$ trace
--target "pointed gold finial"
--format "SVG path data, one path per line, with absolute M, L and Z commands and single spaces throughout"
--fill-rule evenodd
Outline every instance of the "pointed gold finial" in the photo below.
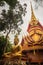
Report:
M 31 7 L 31 20 L 30 24 L 32 25 L 36 25 L 38 22 L 34 14 L 33 8 L 32 7 L 32 3 L 30 1 Z
M 18 34 L 16 34 L 14 39 L 14 43 L 16 46 L 19 42 Z
M 32 3 L 30 1 L 31 7 L 31 20 L 36 20 L 36 18 L 34 14 L 33 8 L 32 7 Z

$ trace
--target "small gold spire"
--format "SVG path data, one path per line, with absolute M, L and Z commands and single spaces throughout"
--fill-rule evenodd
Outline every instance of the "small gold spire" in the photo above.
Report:
M 34 14 L 33 8 L 32 7 L 32 3 L 31 5 L 31 20 L 36 20 L 36 18 Z M 30 1 L 30 3 L 31 3 L 31 2 Z
M 30 1 L 31 7 L 31 20 L 30 24 L 32 25 L 36 25 L 38 22 L 34 14 L 34 13 L 31 2 Z
M 16 46 L 19 42 L 18 34 L 16 34 L 14 39 L 14 43 Z

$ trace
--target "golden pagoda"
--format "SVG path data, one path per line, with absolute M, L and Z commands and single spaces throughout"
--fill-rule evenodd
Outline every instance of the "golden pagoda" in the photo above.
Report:
M 5 65 L 8 64 L 10 63 L 8 62 L 13 63 L 10 65 L 13 65 L 14 63 L 14 65 L 19 64 L 20 59 L 22 55 L 22 49 L 21 45 L 18 45 L 19 41 L 18 34 L 16 34 L 14 38 L 14 45 L 13 43 L 11 52 L 4 53 L 3 56 L 3 60 L 1 61 L 3 61 Z M 5 63 L 5 61 L 6 61 L 6 62 Z M 16 63 L 17 64 L 15 64 L 15 63 Z
M 16 56 L 21 56 L 22 49 L 21 45 L 18 45 L 19 41 L 18 36 L 16 33 L 14 40 L 14 45 L 12 45 L 12 49 L 11 52 L 5 53 L 4 52 L 5 57 L 9 57 L 7 58 L 11 57 Z
M 32 7 L 32 3 L 31 5 L 31 18 L 27 31 L 29 34 L 30 35 L 25 36 L 22 40 L 21 44 L 22 46 L 22 53 L 26 56 L 22 59 L 26 59 L 25 58 L 29 60 L 27 61 L 30 61 L 32 63 L 36 62 L 37 63 L 38 62 L 39 63 L 43 62 L 43 27 L 42 26 L 37 19 L 34 14 L 33 8 Z

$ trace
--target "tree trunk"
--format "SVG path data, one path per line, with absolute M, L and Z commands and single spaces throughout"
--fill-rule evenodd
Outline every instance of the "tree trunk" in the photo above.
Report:
M 6 36 L 6 44 L 4 48 L 4 52 L 2 53 L 5 53 L 8 42 L 8 38 L 7 40 L 9 34 L 11 30 L 12 29 L 10 29 Z
M 10 27 L 9 31 L 6 36 L 6 45 L 4 49 L 4 53 L 5 53 L 7 45 L 7 39 L 9 34 L 11 30 L 11 24 Z M 9 9 L 12 10 L 13 10 L 11 6 Z

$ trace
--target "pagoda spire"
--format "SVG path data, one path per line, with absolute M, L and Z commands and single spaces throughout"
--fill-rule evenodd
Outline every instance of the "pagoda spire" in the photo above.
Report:
M 32 3 L 30 1 L 31 7 L 31 20 L 33 21 L 34 20 L 35 22 L 36 18 L 37 17 L 35 17 L 32 5 Z
M 31 18 L 30 25 L 34 26 L 35 25 L 39 22 L 38 21 L 35 16 L 32 5 L 32 3 L 30 1 L 31 7 Z
M 42 26 L 35 16 L 34 12 L 31 1 L 30 3 L 31 7 L 31 19 L 27 29 L 28 34 L 31 29 L 32 31 L 32 28 L 35 28 L 36 30 L 36 26 L 39 30 L 39 27 L 42 31 L 43 29 L 43 27 Z

